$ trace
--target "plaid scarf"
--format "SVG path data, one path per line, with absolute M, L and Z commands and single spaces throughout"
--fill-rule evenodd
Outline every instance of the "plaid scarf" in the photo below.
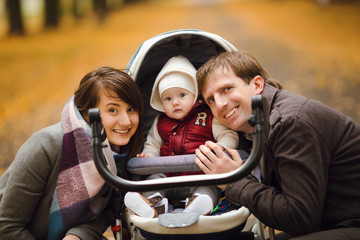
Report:
M 54 192 L 50 210 L 48 236 L 48 240 L 58 239 L 62 239 L 68 229 L 89 221 L 100 214 L 105 208 L 108 199 L 101 196 L 108 190 L 103 179 L 99 174 L 94 163 L 91 152 L 91 132 L 90 128 L 76 107 L 72 98 L 65 106 L 62 113 L 63 131 L 63 149 L 62 160 L 56 188 Z

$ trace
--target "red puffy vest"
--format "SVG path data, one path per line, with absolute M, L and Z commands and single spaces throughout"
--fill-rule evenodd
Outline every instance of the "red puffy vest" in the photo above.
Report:
M 164 113 L 160 115 L 157 125 L 157 129 L 161 138 L 163 139 L 164 143 L 160 150 L 160 156 L 167 156 L 187 154 L 194 154 L 196 149 L 207 141 L 215 141 L 212 131 L 212 124 L 213 116 L 209 107 L 205 104 L 197 101 L 187 116 L 181 120 L 175 120 L 167 117 Z M 198 174 L 203 172 L 190 172 L 185 173 L 177 173 L 165 174 L 168 176 L 174 176 L 194 174 Z

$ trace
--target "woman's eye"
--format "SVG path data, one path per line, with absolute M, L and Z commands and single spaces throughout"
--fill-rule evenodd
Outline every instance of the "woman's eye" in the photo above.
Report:
M 208 101 L 208 104 L 212 104 L 214 102 L 214 98 L 209 98 L 211 99 L 208 99 L 207 103 Z
M 133 112 L 137 110 L 133 107 L 129 107 L 128 110 L 128 112 Z

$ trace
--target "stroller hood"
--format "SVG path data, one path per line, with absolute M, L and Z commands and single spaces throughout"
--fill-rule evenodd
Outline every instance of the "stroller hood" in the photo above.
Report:
M 155 36 L 143 42 L 134 54 L 128 63 L 125 71 L 136 81 L 148 81 L 148 79 L 143 79 L 143 76 L 149 76 L 148 72 L 154 72 L 157 74 L 151 79 L 153 83 L 156 76 L 164 65 L 170 58 L 178 55 L 182 55 L 190 60 L 193 65 L 197 69 L 211 57 L 225 51 L 237 51 L 237 49 L 229 42 L 223 38 L 215 34 L 200 30 L 192 29 L 184 29 L 180 30 L 176 30 L 163 33 Z
M 146 135 L 149 130 L 153 121 L 158 113 L 159 112 L 150 106 L 150 98 L 155 80 L 162 68 L 169 59 L 175 56 L 181 55 L 187 58 L 196 69 L 197 69 L 207 61 L 211 57 L 226 51 L 232 52 L 237 50 L 232 44 L 223 38 L 215 34 L 200 30 L 190 29 L 183 29 L 163 33 L 155 36 L 143 42 L 136 51 L 128 63 L 125 70 L 137 83 L 140 87 L 144 98 L 145 108 L 145 120 L 146 118 L 144 129 Z

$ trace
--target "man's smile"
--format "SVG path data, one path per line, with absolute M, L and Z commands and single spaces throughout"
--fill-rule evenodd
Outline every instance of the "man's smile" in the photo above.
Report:
M 237 111 L 238 107 L 236 107 L 232 109 L 227 113 L 225 114 L 225 118 L 228 119 L 229 118 Z

